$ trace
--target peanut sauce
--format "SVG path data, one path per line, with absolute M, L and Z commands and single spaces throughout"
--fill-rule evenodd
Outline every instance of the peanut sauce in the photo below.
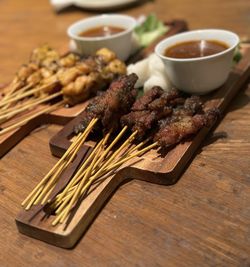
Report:
M 81 37 L 105 37 L 117 34 L 121 32 L 125 31 L 125 29 L 120 27 L 113 26 L 109 26 L 105 25 L 107 26 L 102 26 L 89 29 L 85 31 L 79 33 L 78 35 Z
M 181 58 L 185 59 L 190 58 L 196 58 L 208 56 L 216 54 L 221 52 L 229 48 L 230 47 L 226 44 L 222 42 L 215 40 L 200 40 L 198 41 L 192 41 L 182 42 L 174 45 L 168 48 L 164 51 L 164 55 L 168 57 L 175 58 Z

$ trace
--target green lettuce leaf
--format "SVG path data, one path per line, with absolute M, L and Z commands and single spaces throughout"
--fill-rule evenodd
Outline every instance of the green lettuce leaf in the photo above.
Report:
M 168 30 L 169 29 L 164 23 L 157 19 L 157 18 L 154 14 L 150 14 L 143 23 L 135 28 L 135 33 L 140 46 L 143 47 L 145 47 L 149 45 L 159 37 L 166 33 Z

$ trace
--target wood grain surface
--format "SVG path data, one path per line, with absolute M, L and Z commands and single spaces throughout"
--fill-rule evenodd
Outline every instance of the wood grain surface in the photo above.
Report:
M 168 187 L 135 181 L 125 185 L 116 193 L 97 218 L 84 237 L 73 250 L 66 250 L 54 247 L 17 233 L 14 218 L 20 208 L 20 203 L 39 180 L 53 165 L 58 160 L 49 154 L 48 139 L 62 127 L 51 126 L 38 129 L 20 143 L 0 161 L 0 204 L 1 208 L 0 219 L 0 267 L 19 266 L 73 267 L 84 266 L 224 266 L 235 266 L 246 267 L 250 265 L 250 148 L 250 107 L 249 103 L 250 87 L 246 86 L 232 103 L 225 116 L 213 135 L 208 138 L 197 155 L 176 185 Z M 26 60 L 32 48 L 46 41 L 58 48 L 68 40 L 65 31 L 68 25 L 77 19 L 90 15 L 90 13 L 73 9 L 58 15 L 54 14 L 48 0 L 30 1 L 0 0 L 0 7 L 0 48 L 0 83 L 8 82 L 19 65 Z M 245 37 L 250 33 L 250 4 L 248 0 L 195 1 L 191 0 L 159 0 L 122 11 L 128 14 L 137 16 L 143 13 L 155 12 L 163 19 L 182 18 L 187 19 L 191 28 L 210 28 L 214 27 L 230 29 Z

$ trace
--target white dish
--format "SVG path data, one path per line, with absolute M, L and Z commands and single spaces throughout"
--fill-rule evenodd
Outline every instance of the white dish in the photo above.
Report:
M 204 30 L 197 30 L 179 34 L 165 39 L 158 44 L 155 49 L 156 54 L 160 57 L 165 65 L 167 73 L 171 82 L 179 89 L 189 93 L 204 94 L 216 89 L 225 83 L 230 72 L 233 60 L 234 51 L 239 42 L 239 37 L 234 33 L 226 30 L 210 29 Z M 219 53 L 204 57 L 183 59 L 177 58 L 172 58 L 164 56 L 164 51 L 168 48 L 179 43 L 189 41 L 194 41 L 197 40 L 216 40 L 227 44 L 229 48 Z
M 110 14 L 108 15 L 104 15 L 96 16 L 84 19 L 73 24 L 68 28 L 68 34 L 71 39 L 74 40 L 78 52 L 83 55 L 90 55 L 95 53 L 97 49 L 104 48 L 108 48 L 116 53 L 117 57 L 122 60 L 126 60 L 129 56 L 131 52 L 132 44 L 132 36 L 133 30 L 137 23 L 135 19 L 129 16 L 123 15 Z M 85 37 L 79 36 L 79 33 L 86 30 L 104 25 L 120 27 L 126 29 L 119 33 L 110 36 L 96 37 Z
M 138 2 L 140 0 L 51 0 L 51 4 L 53 5 L 55 9 L 59 11 L 67 7 L 72 5 L 90 10 L 94 10 L 99 11 L 115 9 L 125 7 L 134 3 Z

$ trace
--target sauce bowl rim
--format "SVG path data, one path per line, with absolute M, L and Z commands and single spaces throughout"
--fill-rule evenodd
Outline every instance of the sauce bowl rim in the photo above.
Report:
M 136 27 L 137 23 L 136 19 L 131 16 L 127 15 L 117 14 L 101 14 L 103 15 L 99 15 L 86 18 L 79 20 L 72 24 L 68 27 L 67 32 L 68 36 L 72 39 L 80 41 L 100 41 L 114 39 L 119 37 L 125 35 L 130 32 Z M 133 25 L 129 27 L 124 29 L 124 31 L 108 36 L 92 37 L 86 37 L 80 36 L 76 34 L 72 33 L 73 28 L 74 28 L 79 25 L 87 22 L 97 20 L 101 18 L 110 18 L 112 17 L 119 17 L 122 19 L 129 19 L 132 24 Z M 95 27 L 97 27 L 102 26 L 101 22 L 100 21 L 100 25 Z M 108 25 L 111 26 L 113 25 Z
M 222 29 L 200 29 L 198 30 L 194 30 L 181 33 L 166 38 L 159 42 L 155 48 L 155 52 L 160 58 L 171 61 L 180 62 L 190 62 L 199 61 L 216 58 L 216 57 L 221 56 L 235 49 L 238 45 L 240 41 L 240 40 L 239 36 L 235 33 L 234 32 Z M 178 58 L 168 57 L 163 54 L 162 51 L 163 50 L 165 51 L 168 46 L 166 45 L 160 52 L 160 48 L 166 41 L 175 39 L 177 37 L 184 36 L 182 37 L 197 33 L 201 33 L 202 32 L 223 32 L 227 34 L 229 34 L 235 38 L 235 43 L 223 51 L 220 52 L 212 55 L 202 57 L 188 58 Z M 211 40 L 217 41 L 221 41 L 214 38 Z M 183 41 L 179 40 L 176 44 L 180 43 Z M 192 38 L 190 38 L 190 41 L 192 41 Z M 189 40 L 184 40 L 187 41 Z

